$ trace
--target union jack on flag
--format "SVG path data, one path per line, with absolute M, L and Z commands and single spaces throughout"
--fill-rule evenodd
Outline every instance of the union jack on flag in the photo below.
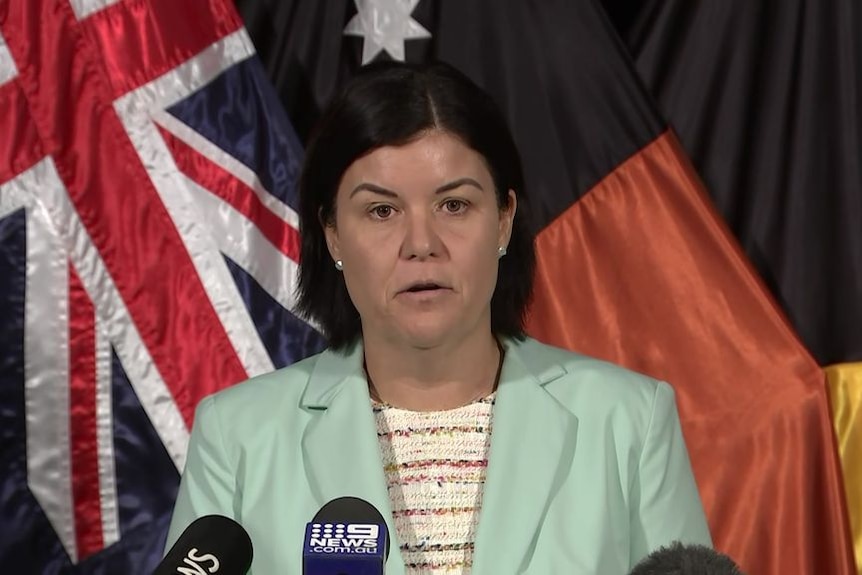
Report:
M 312 327 L 291 314 L 299 248 L 295 185 L 301 160 L 301 146 L 275 96 L 233 5 L 225 0 L 0 0 L 0 379 L 0 573 L 150 573 L 160 558 L 196 404 L 206 395 L 254 375 L 280 367 L 322 349 L 324 340 Z

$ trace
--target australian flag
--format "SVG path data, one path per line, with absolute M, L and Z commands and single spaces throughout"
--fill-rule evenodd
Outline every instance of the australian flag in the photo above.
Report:
M 0 4 L 0 418 L 0 573 L 150 573 L 160 558 L 196 404 L 203 396 L 321 350 L 325 342 L 314 328 L 291 313 L 299 250 L 295 189 L 301 158 L 301 146 L 272 90 L 232 3 L 222 0 L 3 0 Z

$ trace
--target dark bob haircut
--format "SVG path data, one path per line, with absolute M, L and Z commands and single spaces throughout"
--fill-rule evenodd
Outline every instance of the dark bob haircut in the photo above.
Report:
M 531 296 L 535 259 L 532 231 L 527 219 L 527 206 L 520 158 L 512 137 L 500 112 L 490 96 L 453 67 L 442 63 L 420 65 L 394 62 L 381 62 L 363 68 L 328 107 L 316 128 L 308 145 L 299 187 L 301 248 L 298 289 L 298 311 L 319 325 L 333 349 L 346 348 L 361 336 L 360 317 L 350 298 L 342 275 L 335 268 L 327 247 L 322 222 L 334 223 L 335 197 L 343 174 L 355 160 L 381 147 L 405 145 L 432 130 L 441 130 L 454 136 L 483 157 L 493 180 L 501 209 L 508 204 L 508 189 L 515 192 L 518 204 L 507 255 L 501 259 L 497 282 L 491 304 L 492 331 L 498 335 L 522 338 L 525 313 Z

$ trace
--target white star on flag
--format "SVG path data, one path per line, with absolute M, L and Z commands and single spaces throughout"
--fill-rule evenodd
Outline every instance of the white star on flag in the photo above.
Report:
M 430 32 L 412 18 L 412 13 L 420 0 L 354 0 L 358 11 L 344 29 L 344 35 L 364 37 L 362 63 L 364 65 L 372 61 L 381 51 L 386 51 L 394 60 L 405 61 L 404 41 L 408 39 L 431 38 Z

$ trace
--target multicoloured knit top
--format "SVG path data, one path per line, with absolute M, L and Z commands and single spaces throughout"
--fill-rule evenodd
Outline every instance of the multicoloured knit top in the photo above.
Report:
M 379 403 L 373 405 L 397 538 L 408 575 L 467 574 L 471 572 L 475 536 L 487 466 L 491 429 L 491 419 L 495 393 L 465 406 L 445 411 L 419 412 L 405 410 Z

